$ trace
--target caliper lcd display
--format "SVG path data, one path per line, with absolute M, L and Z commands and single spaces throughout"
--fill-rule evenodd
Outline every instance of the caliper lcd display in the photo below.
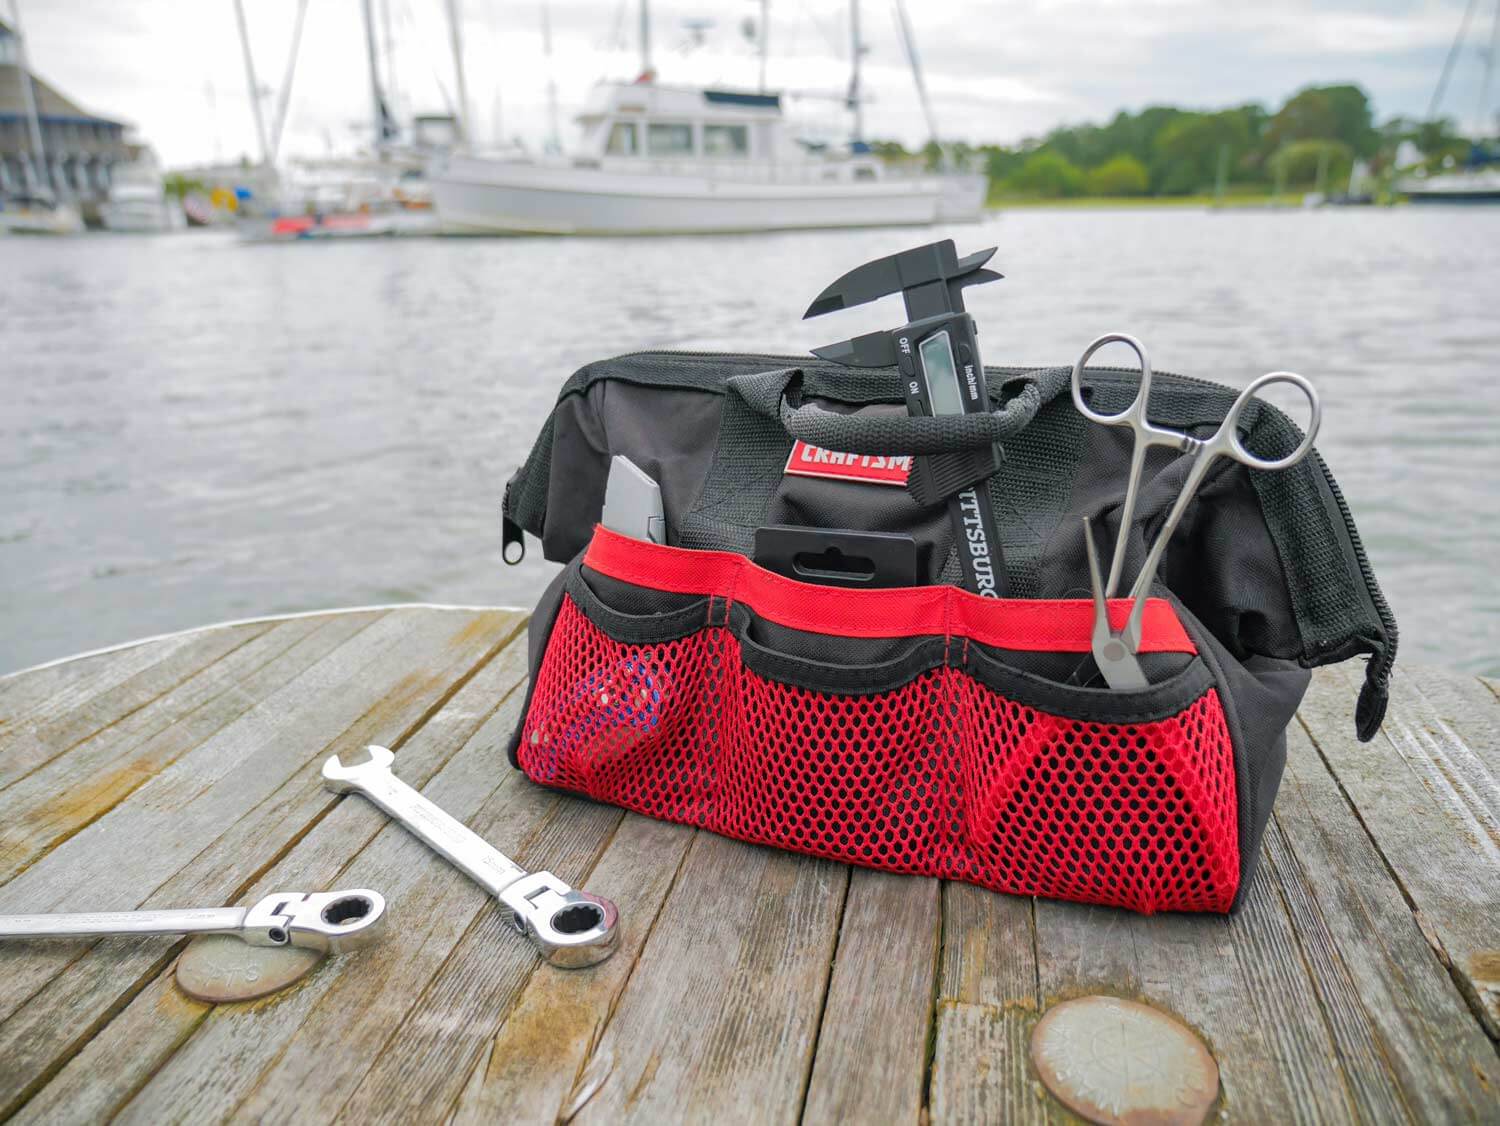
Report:
M 948 331 L 940 331 L 922 341 L 919 346 L 923 372 L 928 386 L 928 395 L 934 415 L 956 415 L 965 413 L 961 387 Z

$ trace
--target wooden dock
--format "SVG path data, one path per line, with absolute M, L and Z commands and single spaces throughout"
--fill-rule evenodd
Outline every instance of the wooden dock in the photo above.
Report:
M 1366 746 L 1352 738 L 1357 667 L 1321 671 L 1291 732 L 1289 763 L 1249 903 L 1238 917 L 1156 916 L 1004 896 L 928 879 L 887 875 L 754 847 L 548 791 L 509 768 L 502 749 L 525 698 L 525 613 L 409 608 L 332 613 L 220 627 L 143 643 L 0 680 L 0 913 L 233 904 L 273 891 L 373 886 L 391 900 L 391 925 L 378 945 L 326 961 L 293 987 L 255 1001 L 210 1005 L 187 997 L 172 972 L 180 939 L 0 944 L 0 1114 L 20 1121 L 391 1120 L 414 1121 L 1027 1122 L 1069 1117 L 1038 1080 L 1029 1055 L 1032 1028 L 1059 1001 L 1095 993 L 1141 1001 L 1196 1029 L 1217 1062 L 1221 1087 L 1210 1114 L 1232 1122 L 1497 1121 L 1500 1105 L 1500 684 L 1429 669 L 1402 667 L 1383 734 Z M 514 857 L 618 901 L 624 930 L 618 954 L 591 970 L 554 970 L 503 925 L 493 901 L 365 801 L 332 796 L 319 785 L 320 760 L 372 741 L 394 748 L 398 773 Z M 1129 1044 L 1095 1045 L 1095 1067 L 1150 1070 Z

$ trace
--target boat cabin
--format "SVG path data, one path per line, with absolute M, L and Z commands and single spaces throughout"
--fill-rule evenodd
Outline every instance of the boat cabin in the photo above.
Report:
M 611 82 L 597 85 L 578 121 L 582 129 L 580 163 L 599 164 L 624 171 L 641 163 L 706 163 L 728 172 L 737 164 L 750 168 L 781 164 L 832 163 L 829 153 L 815 151 L 788 136 L 779 95 L 638 83 Z M 862 179 L 879 178 L 878 162 L 869 157 L 840 160 L 843 174 Z

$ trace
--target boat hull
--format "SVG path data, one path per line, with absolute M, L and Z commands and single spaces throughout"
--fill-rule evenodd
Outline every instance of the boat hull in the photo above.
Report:
M 615 235 L 749 232 L 796 229 L 919 225 L 978 220 L 983 204 L 983 177 L 955 177 L 951 186 L 941 177 L 859 181 L 775 183 L 734 181 L 700 176 L 649 175 L 457 158 L 431 179 L 433 199 L 443 233 L 481 235 L 510 234 Z
M 118 233 L 161 233 L 184 229 L 187 224 L 180 206 L 167 199 L 148 200 L 109 200 L 99 206 L 100 221 L 106 230 Z

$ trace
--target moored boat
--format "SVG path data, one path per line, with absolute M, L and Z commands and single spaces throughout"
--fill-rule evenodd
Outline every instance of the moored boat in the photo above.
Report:
M 584 132 L 579 152 L 571 158 L 518 159 L 454 153 L 435 163 L 429 174 L 434 202 L 444 234 L 662 234 L 927 224 L 978 220 L 982 213 L 987 183 L 982 175 L 895 172 L 858 144 L 838 153 L 804 146 L 788 134 L 779 95 L 663 86 L 647 83 L 600 83 L 580 120 Z

